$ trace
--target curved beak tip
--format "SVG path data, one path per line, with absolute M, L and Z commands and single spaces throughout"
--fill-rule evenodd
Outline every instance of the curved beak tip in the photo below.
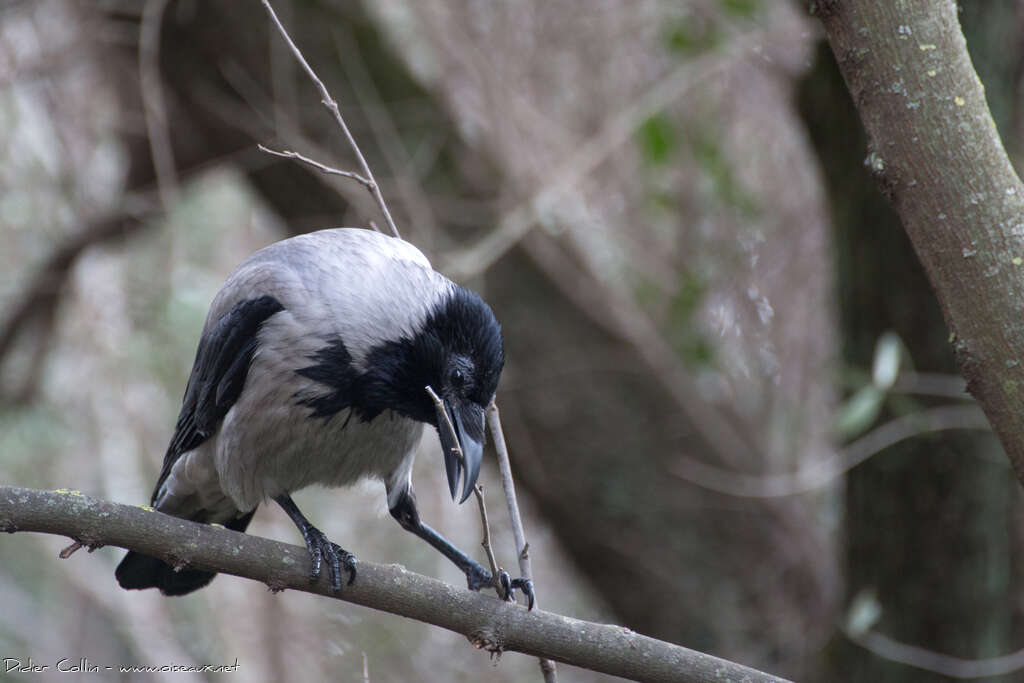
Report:
M 475 489 L 481 466 L 483 447 L 482 443 L 469 438 L 462 438 L 462 447 L 465 463 L 465 480 L 462 495 L 459 501 L 460 504 L 466 501 Z
M 481 466 L 483 451 L 483 441 L 474 436 L 475 432 L 466 428 L 461 411 L 457 411 L 455 415 L 460 445 L 463 456 L 463 463 L 465 474 L 465 478 L 460 504 L 466 501 L 473 492 L 477 482 Z M 478 432 L 482 435 L 482 430 Z
M 443 407 L 437 407 L 439 432 L 451 498 L 463 504 L 473 492 L 480 472 L 483 451 L 482 439 L 476 439 L 474 431 L 467 430 L 461 411 L 452 409 L 446 400 Z M 447 428 L 445 413 L 455 428 L 455 435 Z M 461 497 L 458 495 L 460 478 L 462 481 Z M 456 451 L 460 451 L 462 455 L 461 459 Z

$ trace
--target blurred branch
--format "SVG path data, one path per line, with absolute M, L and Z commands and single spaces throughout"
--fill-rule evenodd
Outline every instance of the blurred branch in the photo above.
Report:
M 147 204 L 133 212 L 126 210 L 96 219 L 58 245 L 33 276 L 17 302 L 12 305 L 0 326 L 0 363 L 10 353 L 18 335 L 33 323 L 40 323 L 40 342 L 37 346 L 34 364 L 40 363 L 55 322 L 55 315 L 61 294 L 72 267 L 80 254 L 88 247 L 132 234 L 147 225 L 146 218 L 152 209 Z M 13 394 L 16 401 L 26 401 L 32 393 L 37 368 L 22 381 L 22 388 Z
M 923 395 L 964 400 L 973 400 L 972 396 L 968 393 L 964 379 L 958 375 L 940 373 L 908 372 L 898 376 L 892 387 L 893 392 L 909 394 Z
M 381 96 L 368 71 L 354 35 L 343 26 L 339 31 L 341 37 L 336 39 L 340 59 L 359 105 L 365 113 L 365 117 L 394 179 L 394 185 L 407 211 L 411 222 L 419 234 L 424 234 L 430 239 L 435 239 L 440 231 L 428 198 L 425 194 L 413 169 L 413 165 L 391 112 L 383 103 Z M 343 53 L 341 45 L 346 45 L 350 48 Z
M 174 205 L 178 192 L 178 181 L 174 156 L 168 126 L 168 119 L 162 79 L 159 68 L 160 34 L 164 12 L 169 0 L 148 0 L 143 9 L 140 26 L 138 54 L 140 85 L 144 117 L 160 199 L 166 212 Z
M 495 400 L 487 408 L 487 422 L 494 441 L 502 483 L 507 503 L 516 545 L 518 563 L 521 577 L 532 582 L 532 570 L 529 553 L 529 545 L 526 541 L 513 480 L 507 445 L 505 441 L 498 407 Z M 557 683 L 557 674 L 554 662 L 548 659 L 541 658 L 539 663 L 546 683 Z M 536 597 L 536 588 L 534 588 L 534 594 L 531 598 L 534 607 L 540 607 Z
M 923 670 L 958 679 L 974 679 L 1009 675 L 1024 668 L 1024 648 L 1008 655 L 982 659 L 966 659 L 952 656 L 900 642 L 880 633 L 873 631 L 858 633 L 844 626 L 843 632 L 850 640 L 880 657 Z
M 592 623 L 514 605 L 404 570 L 401 566 L 360 562 L 359 579 L 339 595 L 331 593 L 326 577 L 310 585 L 310 561 L 307 549 L 225 529 L 182 520 L 138 506 L 127 506 L 91 498 L 74 491 L 46 491 L 0 486 L 0 532 L 30 531 L 68 536 L 89 546 L 114 545 L 156 557 L 173 565 L 231 574 L 262 582 L 275 592 L 289 588 L 359 604 L 442 627 L 465 635 L 476 647 L 491 652 L 516 651 L 549 658 L 601 672 L 638 680 L 704 682 L 719 680 L 774 681 L 784 680 L 731 662 L 640 635 L 622 627 Z
M 538 222 L 538 217 L 548 214 L 553 206 L 571 189 L 633 137 L 638 127 L 647 119 L 676 101 L 690 90 L 729 67 L 733 61 L 746 53 L 750 44 L 757 44 L 761 31 L 754 31 L 729 41 L 731 52 L 723 55 L 717 51 L 686 62 L 633 101 L 622 110 L 609 117 L 597 133 L 582 143 L 572 155 L 546 175 L 543 185 L 532 197 L 501 217 L 498 226 L 475 244 L 450 257 L 441 269 L 457 279 L 463 279 L 486 270 L 527 235 Z
M 932 408 L 895 419 L 875 429 L 850 444 L 834 459 L 824 460 L 793 473 L 781 474 L 751 475 L 730 471 L 684 456 L 672 470 L 673 475 L 703 488 L 738 497 L 757 498 L 775 498 L 802 494 L 827 486 L 846 472 L 883 450 L 901 441 L 930 432 L 958 429 L 989 430 L 990 426 L 983 412 L 975 405 L 957 405 Z
M 393 236 L 400 238 L 400 235 L 381 193 L 378 185 L 359 147 L 347 126 L 341 114 L 337 103 L 331 96 L 323 83 L 308 63 L 279 20 L 268 0 L 262 0 L 263 4 L 277 28 L 284 38 L 296 58 L 313 81 L 320 92 L 322 103 L 332 114 L 345 136 L 358 161 L 362 171 L 362 176 L 367 180 L 365 184 L 375 199 Z
M 565 297 L 593 321 L 634 348 L 638 356 L 660 382 L 692 425 L 721 461 L 737 466 L 746 462 L 761 462 L 759 442 L 746 432 L 744 420 L 731 413 L 729 406 L 712 404 L 705 400 L 694 377 L 645 311 L 631 298 L 604 282 L 561 249 L 558 242 L 546 235 L 538 233 L 523 241 L 526 252 Z
M 940 303 L 960 369 L 1003 445 L 1020 481 L 1024 481 L 1024 321 L 1019 312 L 1024 295 L 1024 254 L 1021 250 L 1024 187 L 1011 165 L 986 102 L 984 88 L 972 64 L 959 23 L 957 3 L 936 0 L 894 4 L 869 0 L 827 1 L 810 3 L 823 25 L 837 63 L 869 138 L 869 153 L 865 162 L 902 222 Z

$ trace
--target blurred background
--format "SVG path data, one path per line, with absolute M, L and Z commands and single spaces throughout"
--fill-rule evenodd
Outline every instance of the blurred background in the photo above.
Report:
M 404 237 L 422 249 L 439 270 L 481 292 L 503 324 L 508 360 L 498 396 L 523 505 L 540 599 L 545 609 L 629 628 L 802 681 L 1024 681 L 1021 489 L 956 371 L 942 318 L 906 236 L 865 170 L 866 142 L 820 29 L 801 2 L 757 0 L 275 1 L 279 14 L 335 98 L 376 174 Z M 330 226 L 384 224 L 363 187 L 257 151 L 256 143 L 297 151 L 343 169 L 356 167 L 339 131 L 257 1 L 0 1 L 0 483 L 39 488 L 65 487 L 124 503 L 147 503 L 174 423 L 208 304 L 225 276 L 252 250 L 290 235 Z M 103 665 L 240 664 L 232 680 L 363 680 L 364 662 L 371 681 L 539 681 L 536 660 L 512 653 L 494 661 L 455 634 L 367 609 L 222 576 L 208 588 L 180 600 L 120 590 L 113 577 L 118 548 L 57 560 L 65 538 L 21 534 L 0 538 L 0 657 L 52 665 L 62 657 Z M 301 492 L 298 505 L 331 537 L 366 561 L 392 562 L 460 584 L 461 573 L 389 519 L 380 482 L 347 490 Z M 965 0 L 960 15 L 972 55 L 1011 157 L 1021 160 L 1024 1 Z M 475 506 L 450 504 L 436 442 L 427 439 L 414 476 L 424 518 L 468 550 L 481 538 Z M 492 460 L 483 471 L 502 565 L 515 567 L 514 549 Z M 269 507 L 257 515 L 250 532 L 302 544 L 287 516 Z M 215 676 L 155 673 L 130 680 L 199 681 Z M 610 680 L 563 665 L 562 681 Z M 50 674 L 0 674 L 0 679 L 69 679 Z

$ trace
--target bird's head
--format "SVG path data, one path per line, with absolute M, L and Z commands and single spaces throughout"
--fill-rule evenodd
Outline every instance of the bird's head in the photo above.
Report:
M 472 494 L 479 474 L 485 438 L 484 425 L 485 411 L 495 394 L 504 362 L 501 328 L 489 306 L 476 293 L 456 286 L 433 309 L 415 334 L 390 347 L 385 357 L 370 358 L 369 365 L 386 386 L 391 397 L 387 407 L 414 419 L 433 425 L 439 433 L 451 495 L 462 503 Z M 438 406 L 426 389 L 428 385 L 442 401 Z M 455 431 L 454 439 L 446 421 L 446 416 Z M 459 494 L 460 478 L 463 484 Z M 461 451 L 462 459 L 455 453 Z

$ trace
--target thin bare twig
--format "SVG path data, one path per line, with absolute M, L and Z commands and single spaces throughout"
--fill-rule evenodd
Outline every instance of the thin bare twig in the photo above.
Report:
M 492 401 L 487 410 L 487 421 L 494 442 L 498 460 L 499 468 L 516 544 L 517 556 L 521 577 L 532 582 L 532 571 L 529 553 L 529 545 L 526 540 L 517 500 L 507 447 L 500 419 L 500 413 L 495 400 Z M 557 683 L 557 673 L 554 661 L 540 657 L 539 664 L 546 683 Z M 536 587 L 534 587 L 534 608 L 540 608 L 536 596 Z
M 200 91 L 194 94 L 207 110 L 226 123 L 241 128 L 254 140 L 265 136 L 268 128 L 276 130 L 279 138 L 290 146 L 314 151 L 319 156 L 329 156 L 324 148 L 304 134 L 296 119 L 292 117 L 265 92 L 260 87 L 246 71 L 233 62 L 226 62 L 220 66 L 220 73 L 244 102 L 244 106 L 239 104 L 233 99 L 214 92 Z M 337 184 L 327 180 L 331 173 L 318 173 L 313 176 L 333 191 L 339 193 L 349 204 L 360 205 L 365 200 L 375 204 L 372 194 L 364 195 L 362 191 L 366 186 L 358 188 L 347 183 Z M 273 110 L 276 116 L 272 117 L 265 114 L 265 110 Z
M 338 175 L 355 180 L 369 189 L 371 188 L 372 182 L 366 178 L 356 173 L 337 169 L 323 164 L 301 154 L 290 150 L 283 150 L 279 151 L 271 149 L 261 144 L 258 144 L 258 149 L 263 152 L 276 156 L 289 159 L 297 160 L 307 164 L 326 174 Z
M 452 438 L 453 447 L 452 451 L 461 462 L 465 465 L 464 456 L 460 447 L 456 432 L 450 418 L 445 410 L 443 401 L 430 385 L 424 387 L 433 402 L 438 413 L 443 415 L 446 427 Z
M 378 205 L 393 236 L 400 238 L 400 235 L 381 193 L 378 185 L 359 147 L 351 133 L 341 114 L 337 103 L 330 95 L 324 84 L 308 63 L 299 49 L 295 44 L 280 21 L 268 0 L 262 0 L 262 3 L 270 15 L 275 25 L 286 41 L 296 58 L 313 81 L 320 92 L 322 103 L 331 113 L 340 127 L 356 157 L 362 170 L 362 174 L 367 181 L 367 186 Z
M 532 580 L 532 572 L 528 549 L 517 500 L 507 447 L 504 437 L 498 408 L 495 401 L 492 401 L 487 410 L 487 418 L 490 431 L 494 440 L 503 487 L 507 502 L 516 545 L 516 553 L 521 574 L 524 579 Z M 535 607 L 540 605 L 536 602 L 535 596 Z
M 66 559 L 70 558 L 73 554 L 86 545 L 76 540 L 71 544 L 60 551 L 58 555 L 60 559 Z
M 682 458 L 672 470 L 673 475 L 706 489 L 738 497 L 755 498 L 778 498 L 810 492 L 830 484 L 843 474 L 886 448 L 906 439 L 930 432 L 957 429 L 990 430 L 990 426 L 979 406 L 971 404 L 935 407 L 895 419 L 880 426 L 845 447 L 838 457 L 807 466 L 793 473 L 781 474 L 751 475 L 727 470 L 688 457 Z
M 494 581 L 495 588 L 500 590 L 498 584 L 499 568 L 490 541 L 490 535 L 489 520 L 486 508 L 484 494 L 482 485 L 477 484 L 474 488 L 482 521 L 483 535 L 481 544 L 484 549 L 488 559 Z

